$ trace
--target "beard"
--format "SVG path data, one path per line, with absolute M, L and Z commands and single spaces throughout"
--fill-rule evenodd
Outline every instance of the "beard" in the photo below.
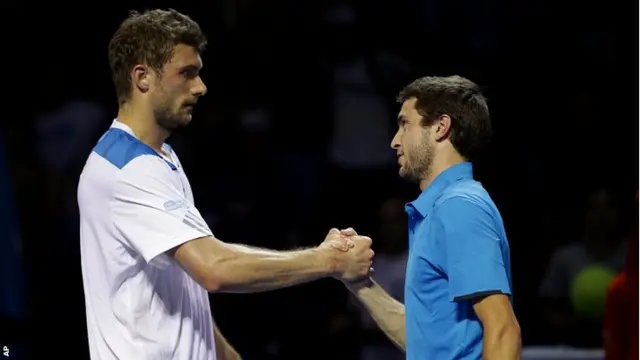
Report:
M 415 146 L 404 150 L 405 164 L 400 169 L 400 176 L 410 182 L 414 183 L 418 183 L 427 177 L 431 170 L 434 152 L 434 146 L 426 140 L 425 136 L 425 142 L 422 142 Z
M 171 131 L 176 130 L 187 125 L 184 121 L 180 119 L 180 114 L 177 114 L 166 108 L 161 108 L 163 109 L 158 109 L 154 110 L 155 119 L 157 124 L 164 129 Z
M 184 112 L 182 106 L 177 107 L 170 106 L 177 102 L 169 96 L 160 96 L 156 102 L 154 102 L 154 116 L 159 127 L 172 132 L 189 124 L 189 115 Z

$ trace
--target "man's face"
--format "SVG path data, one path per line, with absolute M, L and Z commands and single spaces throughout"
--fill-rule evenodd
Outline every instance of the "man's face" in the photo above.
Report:
M 425 127 L 421 125 L 422 116 L 417 111 L 415 107 L 416 102 L 416 98 L 410 98 L 403 103 L 401 110 L 398 116 L 398 130 L 392 141 L 391 146 L 397 153 L 400 168 L 399 173 L 401 177 L 413 182 L 418 182 L 426 177 L 430 170 L 433 160 L 435 142 L 431 135 L 432 131 L 431 127 Z
M 198 52 L 193 47 L 181 44 L 175 47 L 173 57 L 164 65 L 163 70 L 156 82 L 151 94 L 153 110 L 158 125 L 166 129 L 173 130 L 187 125 L 191 122 L 193 108 L 199 97 L 206 93 L 206 88 L 199 74 L 202 67 L 202 61 Z

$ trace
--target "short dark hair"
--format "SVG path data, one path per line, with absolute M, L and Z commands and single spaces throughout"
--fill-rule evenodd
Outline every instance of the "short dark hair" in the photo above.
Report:
M 466 78 L 459 76 L 449 76 L 447 77 L 423 77 L 413 81 L 402 90 L 397 99 L 400 104 L 412 98 L 416 98 L 416 110 L 423 118 L 421 123 L 425 126 L 432 125 L 439 117 L 446 114 L 451 118 L 452 123 L 449 138 L 455 149 L 465 158 L 472 159 L 483 147 L 489 140 L 491 136 L 491 121 L 487 102 L 478 85 Z
M 109 42 L 109 62 L 119 104 L 128 100 L 131 94 L 131 84 L 130 71 L 136 64 L 144 63 L 161 73 L 162 67 L 172 58 L 175 45 L 183 44 L 192 46 L 200 52 L 204 51 L 207 44 L 207 39 L 197 23 L 189 17 L 172 9 L 166 10 L 155 9 L 143 12 L 131 11 L 129 16 L 123 21 Z

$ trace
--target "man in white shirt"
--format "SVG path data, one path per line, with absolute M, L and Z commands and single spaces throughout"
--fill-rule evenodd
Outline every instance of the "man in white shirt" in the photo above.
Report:
M 91 359 L 143 359 L 228 360 L 241 358 L 216 329 L 210 311 L 207 292 L 258 292 L 290 286 L 324 277 L 358 279 L 368 275 L 373 255 L 370 238 L 354 236 L 348 239 L 333 228 L 323 243 L 316 248 L 298 251 L 280 252 L 225 243 L 215 238 L 195 206 L 189 182 L 174 151 L 164 142 L 174 129 L 190 124 L 192 107 L 207 90 L 199 75 L 202 64 L 200 54 L 207 42 L 198 25 L 188 17 L 175 11 L 154 10 L 143 13 L 134 13 L 122 23 L 109 44 L 109 59 L 119 103 L 118 117 L 98 142 L 87 161 L 78 184 L 78 200 L 80 212 L 81 254 Z

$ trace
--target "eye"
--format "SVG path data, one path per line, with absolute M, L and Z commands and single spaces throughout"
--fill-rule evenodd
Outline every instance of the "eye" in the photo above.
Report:
M 193 79 L 197 77 L 198 77 L 200 72 L 198 68 L 194 67 L 188 67 L 184 69 L 183 69 L 181 73 L 182 75 L 183 76 L 188 79 Z

